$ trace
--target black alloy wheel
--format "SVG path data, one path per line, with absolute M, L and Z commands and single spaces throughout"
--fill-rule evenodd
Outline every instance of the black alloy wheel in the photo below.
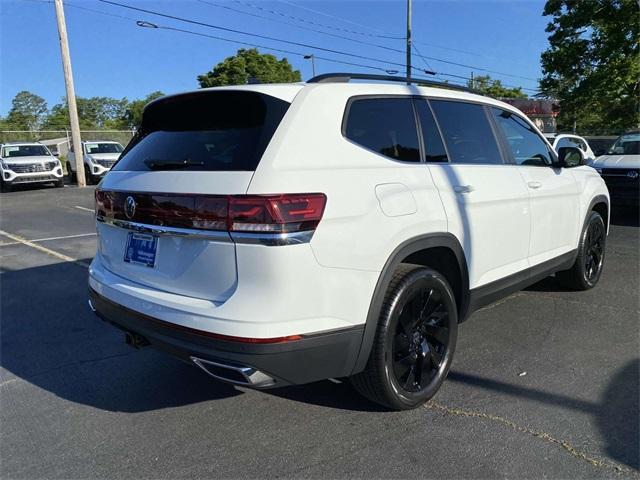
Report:
M 606 248 L 606 228 L 605 223 L 601 215 L 595 211 L 591 211 L 580 236 L 580 242 L 578 246 L 576 259 L 573 265 L 570 269 L 556 273 L 556 277 L 559 282 L 566 287 L 573 290 L 586 290 L 594 287 L 598 282 L 602 273 Z
M 594 284 L 600 275 L 604 257 L 605 231 L 603 222 L 593 222 L 589 224 L 586 235 L 585 244 L 584 268 L 586 280 L 590 283 Z
M 352 383 L 358 391 L 371 400 L 390 408 L 400 410 L 415 408 L 433 397 L 443 382 L 450 368 L 456 344 L 458 320 L 455 298 L 445 277 L 438 272 L 431 269 L 415 265 L 402 264 L 396 271 L 386 293 L 372 350 L 365 370 L 352 378 Z
M 406 302 L 400 313 L 396 327 L 391 350 L 393 374 L 395 381 L 400 387 L 409 392 L 418 392 L 427 388 L 440 371 L 449 342 L 449 317 L 447 307 L 443 301 L 441 292 L 433 288 L 417 290 L 413 297 Z

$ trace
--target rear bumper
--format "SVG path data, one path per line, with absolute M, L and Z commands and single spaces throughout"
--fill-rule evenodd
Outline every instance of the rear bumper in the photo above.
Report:
M 274 387 L 295 384 L 302 384 L 325 379 L 349 376 L 353 370 L 363 337 L 363 325 L 356 327 L 309 335 L 303 335 L 301 339 L 279 343 L 258 344 L 229 341 L 216 338 L 214 334 L 157 319 L 124 307 L 109 300 L 90 288 L 89 295 L 92 307 L 97 315 L 102 319 L 127 332 L 143 336 L 153 347 L 162 350 L 190 363 L 195 360 L 217 364 L 232 365 L 239 369 L 252 368 L 275 380 L 254 386 L 259 387 Z

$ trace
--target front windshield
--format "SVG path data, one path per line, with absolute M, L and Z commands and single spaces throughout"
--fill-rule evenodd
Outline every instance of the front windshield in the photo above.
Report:
M 618 139 L 610 149 L 608 152 L 609 155 L 640 155 L 640 134 L 626 134 L 618 138 Z
M 118 143 L 86 143 L 85 146 L 85 150 L 87 154 L 93 154 L 116 153 L 120 153 L 124 150 L 123 146 Z
M 2 150 L 2 157 L 5 158 L 25 157 L 32 156 L 49 156 L 50 154 L 48 150 L 44 146 L 40 145 L 12 145 L 8 146 L 4 146 Z

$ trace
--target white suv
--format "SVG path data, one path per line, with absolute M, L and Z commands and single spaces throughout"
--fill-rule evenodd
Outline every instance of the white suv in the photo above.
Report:
M 620 136 L 605 155 L 599 157 L 591 164 L 602 176 L 609 188 L 612 202 L 615 208 L 616 204 L 634 207 L 640 207 L 640 130 L 628 132 Z
M 2 191 L 6 191 L 19 184 L 34 184 L 51 183 L 58 187 L 64 187 L 64 177 L 60 161 L 49 151 L 47 147 L 39 143 L 14 142 L 0 145 L 0 186 Z
M 150 344 L 195 364 L 219 380 L 262 388 L 347 377 L 366 397 L 396 410 L 416 407 L 435 394 L 451 366 L 459 323 L 477 308 L 554 273 L 571 289 L 589 289 L 597 283 L 602 270 L 609 213 L 607 187 L 594 169 L 580 165 L 581 154 L 572 148 L 560 150 L 559 159 L 535 127 L 516 108 L 489 98 L 450 89 L 374 83 L 349 83 L 344 80 L 372 76 L 344 75 L 324 75 L 302 84 L 240 86 L 208 89 L 161 98 L 146 106 L 141 129 L 96 192 L 98 251 L 90 269 L 90 306 L 99 316 L 124 330 L 127 342 L 136 347 Z
M 120 143 L 113 141 L 99 141 L 83 141 L 82 144 L 86 182 L 88 185 L 97 184 L 100 180 L 113 166 L 117 161 L 124 149 Z M 67 172 L 73 182 L 77 177 L 76 166 L 75 152 L 73 148 L 69 151 L 67 162 Z

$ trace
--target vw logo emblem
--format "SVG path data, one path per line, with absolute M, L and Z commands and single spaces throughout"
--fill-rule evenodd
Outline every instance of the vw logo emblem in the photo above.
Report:
M 626 176 L 631 179 L 634 180 L 638 178 L 640 174 L 636 171 L 629 171 Z
M 135 215 L 136 203 L 133 197 L 132 196 L 128 196 L 125 201 L 125 206 L 124 211 L 125 215 L 128 219 L 132 219 Z

